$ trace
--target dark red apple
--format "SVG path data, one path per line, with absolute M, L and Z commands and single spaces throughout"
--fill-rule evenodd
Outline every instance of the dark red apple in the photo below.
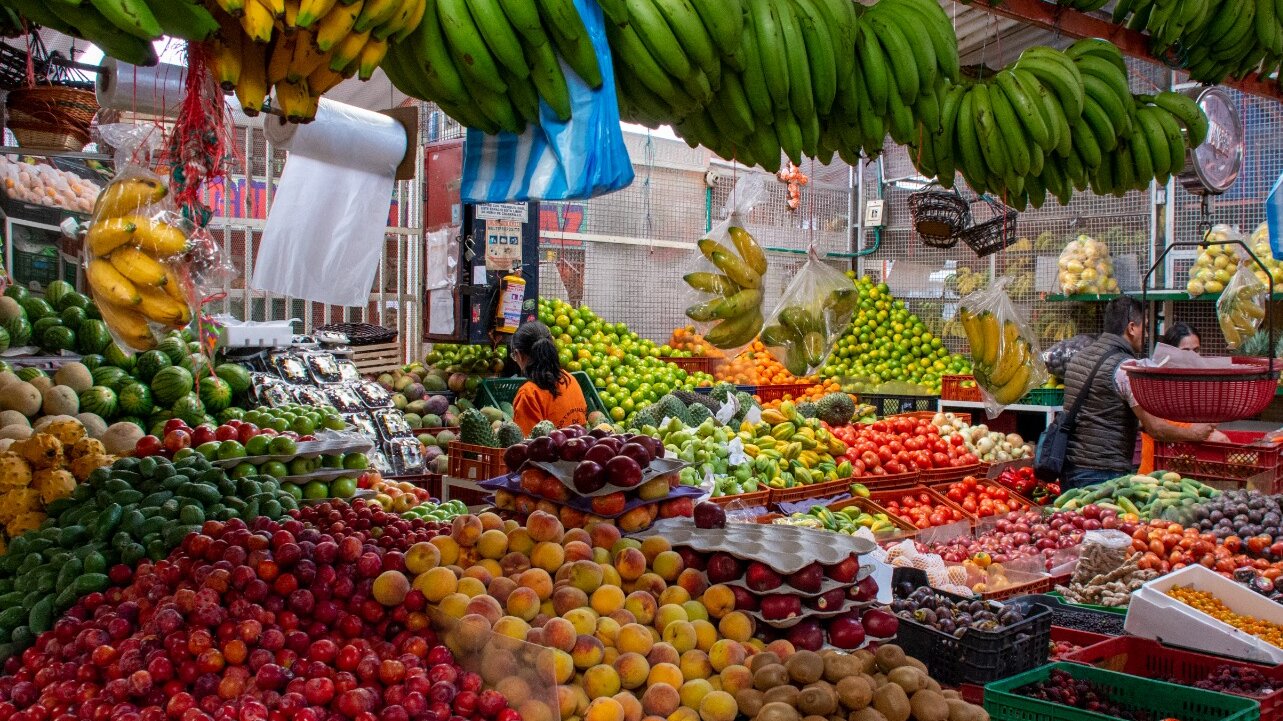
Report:
M 899 619 L 894 615 L 884 610 L 876 608 L 872 608 L 865 611 L 861 619 L 862 626 L 869 636 L 880 639 L 885 639 L 894 637 L 898 631 Z
M 835 588 L 820 595 L 807 600 L 807 606 L 820 611 L 831 612 L 842 608 L 846 600 L 846 591 L 842 588 Z
M 726 515 L 722 506 L 711 502 L 701 502 L 696 505 L 693 511 L 693 519 L 697 528 L 705 529 L 726 528 Z
M 760 604 L 756 595 L 741 586 L 730 586 L 735 599 L 735 609 L 741 611 L 754 611 L 758 610 Z
M 817 562 L 812 563 L 789 575 L 788 580 L 789 585 L 806 593 L 817 593 L 823 585 L 824 577 L 823 567 Z
M 725 583 L 740 579 L 744 574 L 745 566 L 743 561 L 727 553 L 717 551 L 707 560 L 706 573 L 710 583 Z
M 623 488 L 630 488 L 640 485 L 642 478 L 642 467 L 630 456 L 617 455 L 605 464 L 605 471 L 610 484 Z
M 784 581 L 780 575 L 769 567 L 762 563 L 755 561 L 749 564 L 745 573 L 745 583 L 750 590 L 757 592 L 769 591 L 780 587 Z
M 824 645 L 824 632 L 819 623 L 815 621 L 804 621 L 788 629 L 786 636 L 787 640 L 792 643 L 795 649 L 818 652 Z
M 586 495 L 596 492 L 606 485 L 606 475 L 600 465 L 591 461 L 582 461 L 575 469 L 572 482 L 577 491 L 581 494 Z
M 554 430 L 549 433 L 547 437 L 552 441 L 555 446 L 560 447 L 569 437 L 561 430 Z
M 796 596 L 780 594 L 764 596 L 760 602 L 760 608 L 763 617 L 768 620 L 783 620 L 800 615 L 802 609 L 800 599 Z
M 651 459 L 651 455 L 649 449 L 640 443 L 634 442 L 630 442 L 623 445 L 620 449 L 619 454 L 626 457 L 630 458 L 636 462 L 640 468 L 644 469 L 649 466 Z
M 859 570 L 859 558 L 853 554 L 846 559 L 838 563 L 825 567 L 825 572 L 828 577 L 836 581 L 843 583 L 852 583 L 856 580 Z
M 861 621 L 852 615 L 847 615 L 832 620 L 828 625 L 829 642 L 837 648 L 850 650 L 858 648 L 864 643 L 866 636 L 866 630 Z
M 615 456 L 614 450 L 604 443 L 597 442 L 586 451 L 582 459 L 585 462 L 591 461 L 603 467 Z
M 683 560 L 684 568 L 690 568 L 701 571 L 706 568 L 707 556 L 687 546 L 677 547 L 677 551 Z
M 558 453 L 553 441 L 548 437 L 541 437 L 532 440 L 527 451 L 528 458 L 533 461 L 548 462 L 552 462 L 558 460 Z
M 587 444 L 576 438 L 571 438 L 561 445 L 560 450 L 560 456 L 561 460 L 575 462 L 581 460 L 588 449 Z
M 504 453 L 504 461 L 509 472 L 515 472 L 526 462 L 528 455 L 528 446 L 523 443 L 519 443 L 507 448 Z
M 861 580 L 852 590 L 852 598 L 858 602 L 869 602 L 875 600 L 879 589 L 875 580 L 870 576 Z

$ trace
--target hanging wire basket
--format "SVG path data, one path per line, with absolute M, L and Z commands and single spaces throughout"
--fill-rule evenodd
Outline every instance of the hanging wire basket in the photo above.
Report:
M 976 222 L 977 216 L 972 214 L 973 225 L 961 232 L 961 239 L 980 257 L 985 257 L 1012 245 L 1017 240 L 1016 227 L 1018 213 L 1013 209 L 986 195 L 981 195 L 975 203 L 984 203 L 983 215 L 988 215 L 987 219 Z
M 98 109 L 94 92 L 55 85 L 45 85 L 13 90 L 7 95 L 7 123 L 21 146 L 66 150 L 79 150 L 90 141 L 90 126 Z
M 915 229 L 926 246 L 943 249 L 951 248 L 958 242 L 959 234 L 972 222 L 968 203 L 956 193 L 928 188 L 910 194 L 908 204 Z

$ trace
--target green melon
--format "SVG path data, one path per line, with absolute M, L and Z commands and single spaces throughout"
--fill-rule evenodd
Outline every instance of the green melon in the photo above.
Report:
M 20 368 L 16 373 L 17 377 L 22 381 L 29 382 L 35 378 L 49 375 L 41 369 L 33 366 Z
M 199 396 L 207 411 L 211 413 L 216 413 L 227 408 L 231 405 L 232 395 L 231 389 L 228 383 L 216 376 L 203 379 L 199 382 Z
M 32 321 L 32 337 L 39 342 L 46 330 L 51 327 L 62 325 L 61 319 L 56 315 L 45 317 Z
M 82 322 L 77 330 L 79 349 L 82 355 L 93 354 L 102 354 L 112 343 L 112 337 L 106 324 L 100 320 L 88 318 Z
M 186 370 L 176 365 L 161 369 L 152 379 L 150 385 L 155 403 L 164 406 L 170 406 L 185 395 L 192 392 L 194 385 L 193 376 Z
M 194 393 L 189 392 L 183 395 L 173 403 L 172 410 L 174 417 L 179 418 L 193 427 L 200 424 L 203 420 L 205 415 L 205 408 L 200 398 Z
M 83 355 L 80 362 L 88 368 L 91 372 L 102 366 L 104 362 L 104 358 L 99 354 L 86 354 L 88 355 Z M 81 339 L 83 342 L 83 334 Z
M 51 305 L 42 298 L 29 297 L 25 300 L 20 302 L 29 319 L 34 323 L 40 319 L 56 315 L 56 313 Z
M 136 359 L 135 375 L 145 383 L 149 383 L 159 371 L 172 365 L 170 358 L 161 350 L 151 350 L 138 355 Z
M 86 311 L 87 315 L 91 313 L 96 315 L 97 311 L 88 297 L 77 292 L 73 292 L 66 295 L 61 298 L 58 303 L 54 304 L 54 307 L 61 312 L 71 308 L 79 308 Z
M 32 337 L 32 327 L 30 322 L 24 317 L 16 317 L 9 320 L 5 327 L 10 336 L 12 346 L 17 347 L 27 346 L 30 342 Z
M 135 363 L 134 357 L 115 343 L 111 343 L 102 352 L 108 364 L 128 372 L 133 370 Z
M 14 299 L 20 303 L 27 298 L 30 297 L 30 293 L 26 287 L 18 284 L 10 285 L 3 294 Z
M 87 318 L 87 314 L 83 308 L 73 307 L 66 308 L 59 313 L 59 317 L 63 325 L 77 331 Z
M 152 394 L 148 386 L 139 382 L 131 382 L 125 384 L 118 393 L 118 401 L 121 412 L 133 416 L 143 416 L 151 413 L 154 407 L 152 399 Z
M 96 385 L 82 392 L 79 397 L 81 412 L 95 414 L 106 420 L 113 418 L 117 411 L 117 397 L 115 391 L 105 386 Z
M 169 357 L 172 364 L 177 365 L 181 363 L 189 354 L 185 345 L 181 339 L 171 336 L 163 340 L 158 344 L 157 349 L 163 352 Z
M 40 343 L 41 348 L 50 351 L 74 350 L 77 335 L 74 330 L 62 325 L 55 325 L 46 329 L 41 336 Z
M 0 353 L 8 350 L 10 346 L 10 336 L 7 330 L 0 328 Z
M 251 383 L 249 373 L 243 366 L 233 363 L 223 363 L 216 367 L 215 374 L 228 384 L 233 394 L 238 396 L 248 392 Z
M 106 387 L 114 389 L 122 385 L 130 380 L 129 375 L 123 370 L 113 366 L 105 365 L 97 368 L 91 371 L 94 385 Z
M 70 283 L 63 280 L 54 280 L 45 287 L 44 294 L 44 299 L 55 308 L 59 308 L 61 299 L 68 294 L 76 292 L 74 288 Z

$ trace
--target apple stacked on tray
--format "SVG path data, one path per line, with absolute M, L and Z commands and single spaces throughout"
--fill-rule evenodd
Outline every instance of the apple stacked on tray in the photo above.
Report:
M 626 533 L 649 527 L 656 519 L 691 515 L 699 490 L 680 486 L 678 472 L 685 464 L 664 457 L 664 445 L 657 439 L 646 435 L 612 434 L 600 429 L 586 431 L 577 425 L 508 447 L 503 457 L 508 468 L 517 470 L 513 475 L 482 486 L 495 490 L 495 506 L 523 514 L 540 509 L 557 515 L 566 527 L 584 527 L 594 522 L 611 521 Z

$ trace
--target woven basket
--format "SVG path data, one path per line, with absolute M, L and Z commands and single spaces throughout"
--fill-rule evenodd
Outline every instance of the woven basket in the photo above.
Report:
M 991 217 L 973 225 L 962 232 L 961 237 L 972 249 L 978 257 L 986 257 L 1007 247 L 1017 240 L 1016 225 L 1018 213 L 1004 204 L 986 196 L 982 196 L 977 202 L 986 203 Z
M 59 86 L 37 86 L 10 91 L 7 98 L 7 124 L 23 147 L 69 150 L 79 150 L 90 141 L 90 126 L 99 108 L 94 92 Z
M 924 189 L 911 194 L 907 200 L 915 228 L 924 243 L 930 247 L 942 249 L 952 248 L 958 241 L 960 233 L 969 225 L 971 218 L 968 204 L 958 194 L 939 190 Z

